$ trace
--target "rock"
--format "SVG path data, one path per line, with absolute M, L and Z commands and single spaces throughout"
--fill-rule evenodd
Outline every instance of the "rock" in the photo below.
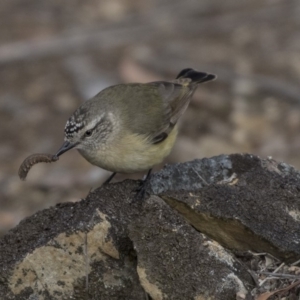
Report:
M 230 250 L 250 250 L 270 253 L 279 258 L 289 261 L 300 259 L 300 225 L 299 210 L 300 174 L 292 166 L 269 159 L 264 160 L 252 155 L 236 155 L 221 156 L 168 166 L 152 176 L 146 191 L 146 197 L 143 202 L 133 201 L 138 183 L 130 180 L 102 187 L 90 193 L 85 200 L 74 203 L 65 203 L 42 211 L 24 220 L 0 240 L 0 299 L 147 299 L 147 294 L 153 299 L 224 299 L 249 298 L 253 282 L 244 265 L 237 260 Z
M 129 236 L 133 243 L 138 259 L 137 270 L 141 284 L 147 293 L 154 299 L 160 300 L 165 299 L 236 299 L 236 293 L 248 294 L 248 287 L 252 285 L 252 279 L 244 266 L 239 263 L 233 256 L 217 243 L 208 239 L 186 223 L 181 215 L 177 214 L 158 197 L 152 196 L 145 204 L 139 217 L 129 225 Z
M 300 257 L 300 174 L 294 168 L 283 163 L 279 163 L 271 159 L 264 160 L 252 155 L 242 155 L 219 156 L 209 159 L 197 160 L 188 163 L 175 165 L 166 168 L 162 172 L 155 174 L 151 181 L 152 189 L 151 193 L 158 194 L 172 207 L 185 217 L 191 225 L 215 240 L 227 248 L 244 251 L 250 250 L 258 252 L 267 252 L 287 262 L 297 261 Z

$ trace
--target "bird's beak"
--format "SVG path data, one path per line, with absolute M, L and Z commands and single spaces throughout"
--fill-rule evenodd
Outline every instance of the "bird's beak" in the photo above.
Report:
M 77 145 L 75 144 L 71 144 L 71 143 L 67 141 L 66 140 L 55 155 L 57 157 L 58 157 L 67 151 L 71 149 Z

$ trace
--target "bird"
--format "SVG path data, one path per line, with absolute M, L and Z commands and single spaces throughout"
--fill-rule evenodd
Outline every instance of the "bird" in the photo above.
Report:
M 149 171 L 140 189 L 141 191 L 150 177 L 153 167 L 163 161 L 170 153 L 175 143 L 178 130 L 178 121 L 187 109 L 192 96 L 199 84 L 214 80 L 217 76 L 204 72 L 199 72 L 191 68 L 186 68 L 179 72 L 175 80 L 169 81 L 158 81 L 146 83 L 140 83 L 118 84 L 105 88 L 92 98 L 84 102 L 71 116 L 66 123 L 64 131 L 64 142 L 55 155 L 55 159 L 73 147 L 91 164 L 112 172 L 111 176 L 103 184 L 108 184 L 117 173 L 133 173 L 143 171 Z

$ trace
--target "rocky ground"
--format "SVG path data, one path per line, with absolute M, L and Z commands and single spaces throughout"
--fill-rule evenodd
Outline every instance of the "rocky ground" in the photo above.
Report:
M 299 86 L 300 64 L 299 50 L 300 46 L 300 5 L 298 1 L 255 0 L 250 1 L 191 0 L 187 1 L 169 0 L 158 1 L 140 0 L 62 1 L 13 0 L 0 2 L 1 25 L 0 30 L 0 189 L 0 233 L 4 233 L 25 217 L 39 210 L 64 201 L 77 201 L 86 196 L 90 189 L 100 186 L 109 173 L 90 165 L 74 151 L 70 152 L 54 164 L 40 165 L 33 168 L 25 182 L 20 181 L 17 175 L 19 166 L 24 158 L 30 154 L 39 152 L 54 153 L 62 144 L 64 124 L 72 112 L 84 101 L 108 85 L 121 82 L 144 81 L 173 78 L 182 68 L 190 67 L 218 74 L 218 81 L 201 86 L 182 121 L 179 139 L 167 162 L 179 162 L 226 153 L 250 152 L 265 157 L 270 156 L 300 168 L 300 125 L 299 110 L 300 90 Z M 129 178 L 140 178 L 143 174 L 129 175 Z M 125 177 L 119 176 L 117 181 Z
M 288 164 L 247 154 L 233 154 L 169 165 L 153 175 L 147 183 L 144 201 L 137 201 L 134 190 L 138 187 L 138 180 L 128 180 L 103 186 L 93 191 L 83 200 L 73 203 L 62 203 L 36 213 L 23 221 L 0 240 L 0 299 L 50 299 L 83 299 L 178 300 L 186 299 L 205 300 L 298 300 L 300 292 L 300 173 Z

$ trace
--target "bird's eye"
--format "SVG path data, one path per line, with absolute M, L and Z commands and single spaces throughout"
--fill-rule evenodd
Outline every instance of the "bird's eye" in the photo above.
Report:
M 87 130 L 85 133 L 86 138 L 87 137 L 90 137 L 92 135 L 92 131 L 91 130 Z

